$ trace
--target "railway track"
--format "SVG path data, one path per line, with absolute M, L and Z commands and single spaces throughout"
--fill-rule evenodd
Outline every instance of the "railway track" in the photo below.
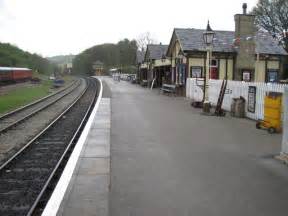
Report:
M 28 113 L 28 117 L 21 121 L 18 121 L 17 124 L 14 124 L 5 131 L 0 134 L 0 167 L 4 163 L 28 142 L 37 134 L 53 121 L 56 117 L 75 101 L 76 98 L 81 94 L 82 94 L 86 87 L 86 82 L 84 79 L 80 79 L 80 85 L 68 94 L 60 99 L 52 103 L 54 97 L 50 99 L 51 105 L 47 106 L 40 111 Z
M 80 85 L 80 81 L 78 80 L 77 80 L 63 89 L 55 93 L 36 101 L 33 103 L 27 105 L 16 110 L 8 113 L 0 117 L 0 134 L 6 132 L 11 129 L 17 125 L 30 118 L 34 115 L 55 103 L 73 91 Z
M 35 213 L 35 208 L 45 197 L 49 197 L 49 192 L 48 188 L 55 183 L 55 174 L 59 173 L 59 168 L 64 166 L 66 162 L 65 158 L 68 158 L 67 154 L 71 151 L 90 113 L 97 98 L 97 92 L 96 79 L 89 79 L 87 88 L 83 94 L 55 120 L 32 140 L 28 143 L 4 164 L 0 168 L 0 215 L 36 215 L 40 212 Z

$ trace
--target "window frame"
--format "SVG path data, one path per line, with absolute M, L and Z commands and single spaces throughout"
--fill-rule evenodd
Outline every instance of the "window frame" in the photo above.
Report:
M 201 66 L 190 66 L 190 78 L 203 78 L 204 77 L 203 74 L 204 76 L 203 71 L 203 67 Z M 200 71 L 200 77 L 194 76 L 193 75 L 193 69 L 200 69 L 201 73 Z
M 277 83 L 279 80 L 279 69 L 267 69 L 266 74 L 266 80 L 264 80 L 268 83 Z M 276 73 L 276 77 L 275 81 L 270 81 L 269 78 L 269 74 L 272 73 Z

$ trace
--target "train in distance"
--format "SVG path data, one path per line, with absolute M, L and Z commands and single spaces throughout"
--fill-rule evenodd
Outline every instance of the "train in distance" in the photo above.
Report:
M 33 79 L 32 78 L 32 69 L 27 68 L 9 67 L 0 67 L 0 82 L 4 83 L 5 82 L 19 82 L 29 80 Z

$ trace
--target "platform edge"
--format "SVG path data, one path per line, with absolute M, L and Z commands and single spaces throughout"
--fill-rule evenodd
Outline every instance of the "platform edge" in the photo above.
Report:
M 46 206 L 42 214 L 42 216 L 56 216 L 67 189 L 69 184 L 70 180 L 71 179 L 81 152 L 91 127 L 94 119 L 98 110 L 100 102 L 102 98 L 103 91 L 103 87 L 102 80 L 94 77 L 94 78 L 98 80 L 100 84 L 100 89 L 96 104 L 95 105 L 79 139 L 75 146 L 75 147 L 69 159 L 59 180 Z

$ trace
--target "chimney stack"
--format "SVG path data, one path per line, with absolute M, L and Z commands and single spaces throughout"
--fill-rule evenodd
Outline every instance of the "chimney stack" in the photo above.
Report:
M 243 14 L 237 14 L 234 16 L 235 24 L 235 39 L 236 43 L 233 45 L 236 47 L 237 51 L 237 56 L 236 61 L 234 78 L 237 80 L 242 80 L 243 76 L 243 72 L 245 68 L 245 74 L 248 70 L 249 71 L 251 72 L 251 81 L 253 81 L 255 64 L 255 42 L 256 28 L 254 23 L 255 17 L 254 15 L 248 14 L 247 13 L 247 5 L 245 2 L 242 6 L 243 12 Z
M 247 3 L 243 3 L 242 8 L 243 10 L 243 14 L 246 15 L 247 13 Z

